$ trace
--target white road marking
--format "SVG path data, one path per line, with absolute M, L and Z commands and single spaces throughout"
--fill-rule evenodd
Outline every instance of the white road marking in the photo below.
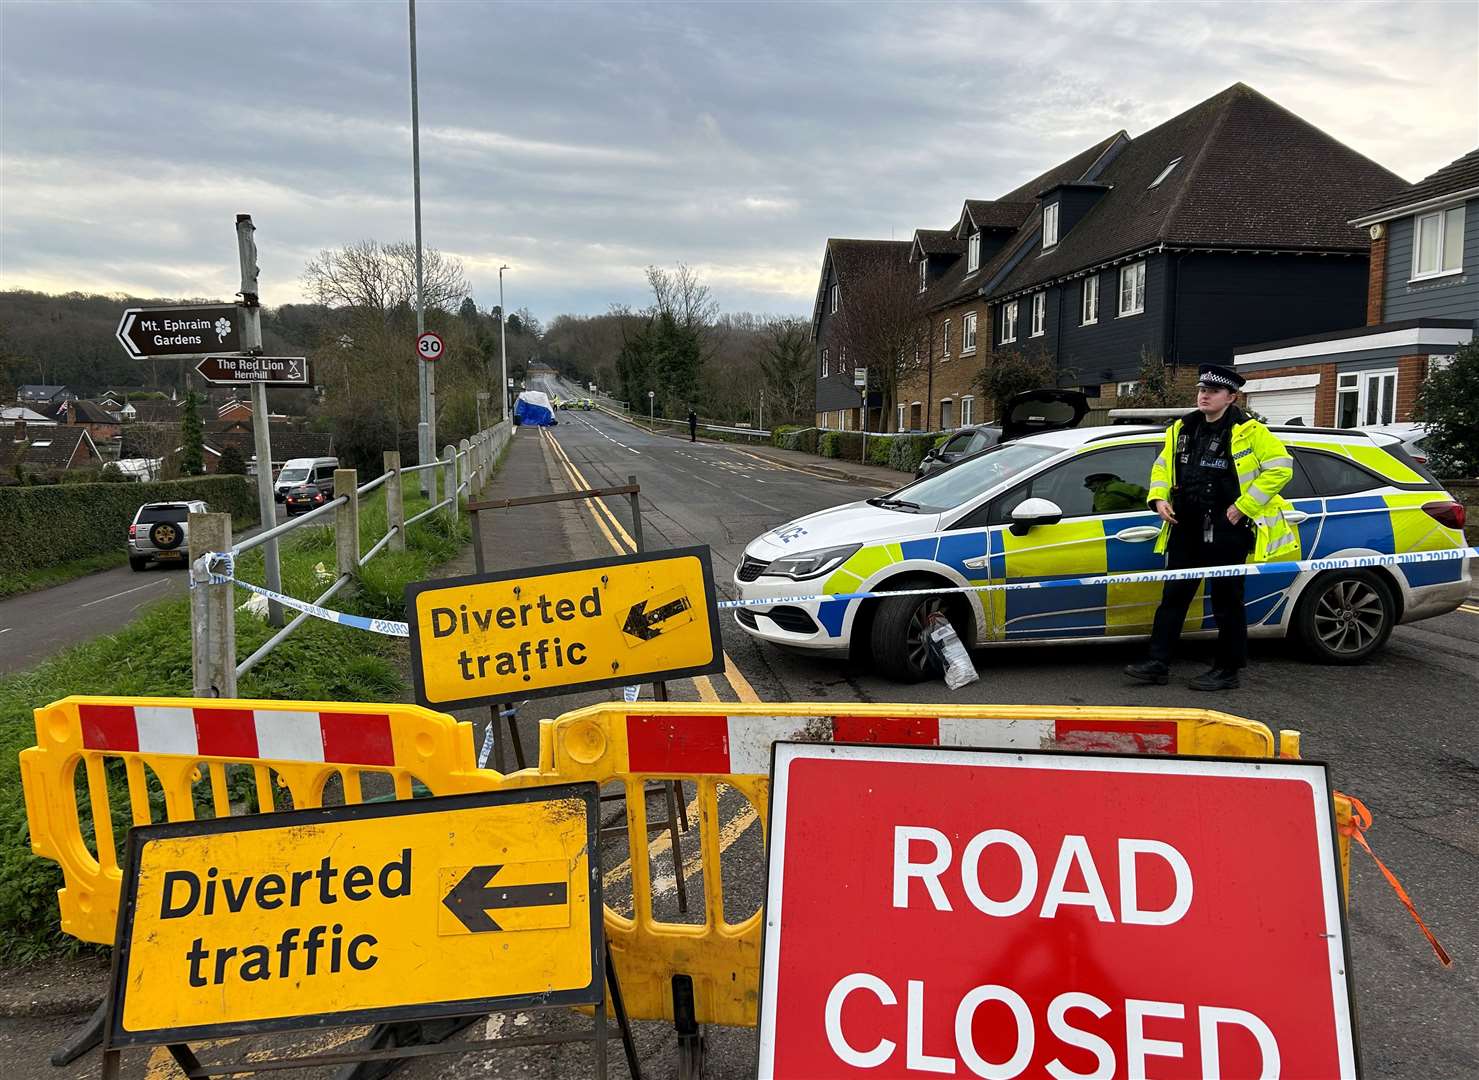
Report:
M 155 581 L 105 597 L 79 605 L 82 608 L 95 605 L 149 588 L 162 583 L 166 583 L 170 579 L 162 577 Z
M 641 451 L 620 442 L 613 437 L 598 428 L 583 417 L 574 417 L 580 422 L 597 434 L 616 445 L 633 453 L 640 455 Z
M 4 628 L 0 628 L 0 634 L 7 632 L 14 628 L 6 627 Z

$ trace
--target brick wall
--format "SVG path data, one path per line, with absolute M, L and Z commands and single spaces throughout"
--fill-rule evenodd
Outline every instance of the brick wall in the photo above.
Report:
M 1384 304 L 1384 280 L 1387 249 L 1387 234 L 1385 226 L 1381 238 L 1372 241 L 1370 250 L 1368 290 L 1366 313 L 1366 325 L 1375 325 L 1383 322 Z
M 920 365 L 900 380 L 898 400 L 888 421 L 887 430 L 898 430 L 898 404 L 905 405 L 906 427 L 910 425 L 910 404 L 920 400 L 921 427 L 932 431 L 940 425 L 942 400 L 951 401 L 952 427 L 962 424 L 961 399 L 967 396 L 973 397 L 972 423 L 979 423 L 993 419 L 992 407 L 977 385 L 984 358 L 989 353 L 990 331 L 988 305 L 974 300 L 930 313 L 929 340 L 920 349 Z M 972 311 L 977 315 L 976 345 L 973 353 L 962 352 L 964 316 Z M 949 356 L 945 356 L 944 325 L 949 320 Z
M 1397 362 L 1397 380 L 1395 420 L 1400 422 L 1411 421 L 1416 399 L 1427 373 L 1428 358 L 1425 354 L 1399 358 Z

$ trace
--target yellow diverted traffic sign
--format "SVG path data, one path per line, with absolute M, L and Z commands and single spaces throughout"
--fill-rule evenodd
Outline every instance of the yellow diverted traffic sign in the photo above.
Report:
M 115 953 L 108 1041 L 113 1047 L 331 1024 L 354 1024 L 603 1001 L 598 850 L 597 786 L 584 783 L 138 827 L 131 831 Z
M 432 708 L 460 707 L 723 671 L 723 660 L 708 547 L 695 547 L 413 584 L 405 591 L 417 701 Z

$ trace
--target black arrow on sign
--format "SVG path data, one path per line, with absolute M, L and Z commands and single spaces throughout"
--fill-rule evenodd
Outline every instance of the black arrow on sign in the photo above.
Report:
M 499 931 L 503 928 L 487 914 L 487 910 L 561 905 L 567 902 L 567 883 L 563 881 L 523 885 L 492 886 L 491 881 L 503 868 L 502 864 L 471 867 L 443 899 L 442 903 L 471 933 Z
M 623 626 L 624 633 L 644 641 L 651 640 L 661 634 L 660 624 L 670 618 L 688 610 L 691 606 L 688 597 L 682 597 L 664 605 L 649 613 L 645 611 L 647 601 L 643 600 L 631 608 Z

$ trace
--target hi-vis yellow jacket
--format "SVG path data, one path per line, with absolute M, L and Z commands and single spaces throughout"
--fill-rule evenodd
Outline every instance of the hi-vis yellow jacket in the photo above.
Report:
M 1263 424 L 1248 417 L 1233 425 L 1231 444 L 1232 461 L 1238 472 L 1240 495 L 1234 505 L 1255 524 L 1256 540 L 1249 562 L 1292 561 L 1300 558 L 1299 534 L 1283 515 L 1292 505 L 1278 493 L 1292 477 L 1293 460 L 1288 449 Z M 1153 508 L 1157 500 L 1171 501 L 1170 493 L 1175 484 L 1176 447 L 1185 422 L 1179 418 L 1168 428 L 1162 452 L 1153 465 L 1147 503 Z M 1162 554 L 1167 548 L 1171 525 L 1163 522 L 1154 550 Z

